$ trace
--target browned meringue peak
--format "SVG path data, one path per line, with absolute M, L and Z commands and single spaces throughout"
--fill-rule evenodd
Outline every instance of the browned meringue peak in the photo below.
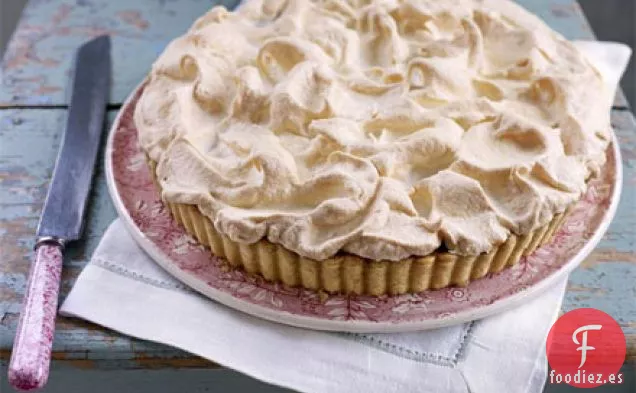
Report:
M 164 200 L 197 205 L 220 232 L 239 242 L 252 243 L 264 238 L 304 256 L 321 260 L 343 251 L 376 260 L 398 260 L 413 255 L 427 255 L 443 244 L 453 253 L 469 255 L 485 252 L 504 241 L 510 233 L 524 234 L 546 223 L 580 197 L 588 177 L 600 169 L 609 140 L 609 104 L 600 76 L 572 45 L 518 5 L 505 0 L 249 0 L 233 13 L 217 6 L 199 19 L 185 35 L 173 41 L 156 61 L 135 113 L 141 147 L 156 164 Z

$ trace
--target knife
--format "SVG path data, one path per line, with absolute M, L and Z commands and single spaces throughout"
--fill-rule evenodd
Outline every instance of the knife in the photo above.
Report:
M 72 93 L 65 132 L 38 226 L 34 253 L 8 371 L 9 381 L 18 390 L 31 390 L 43 387 L 48 379 L 52 343 L 53 339 L 64 248 L 67 243 L 80 238 L 83 227 L 83 219 L 104 124 L 110 81 L 111 66 L 110 57 L 110 37 L 101 36 L 84 44 L 77 52 L 72 85 Z

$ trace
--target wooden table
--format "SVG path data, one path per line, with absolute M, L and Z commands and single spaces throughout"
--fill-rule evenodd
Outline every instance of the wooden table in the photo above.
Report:
M 157 0 L 138 2 L 127 0 L 30 0 L 4 57 L 1 70 L 0 113 L 0 361 L 6 363 L 11 349 L 34 240 L 34 233 L 59 144 L 68 105 L 67 86 L 72 53 L 82 42 L 96 35 L 107 33 L 113 37 L 113 80 L 109 109 L 109 122 L 113 119 L 122 102 L 144 75 L 155 58 L 171 39 L 180 34 L 214 2 L 199 0 Z M 612 111 L 613 124 L 621 144 L 625 176 L 623 192 L 618 212 L 607 234 L 589 258 L 572 274 L 563 307 L 565 311 L 581 307 L 593 307 L 606 311 L 619 321 L 627 337 L 629 358 L 636 358 L 636 159 L 636 124 L 624 98 L 619 93 Z M 59 317 L 53 351 L 56 366 L 107 369 L 191 368 L 212 367 L 211 363 L 189 354 L 160 345 L 132 339 L 88 323 Z M 100 159 L 88 214 L 85 239 L 69 247 L 65 260 L 61 297 L 65 296 L 94 250 L 103 232 L 116 215 L 106 188 L 102 160 Z M 522 0 L 522 4 L 539 15 L 554 28 L 571 39 L 594 39 L 593 34 L 575 0 Z M 222 0 L 230 7 L 235 0 Z

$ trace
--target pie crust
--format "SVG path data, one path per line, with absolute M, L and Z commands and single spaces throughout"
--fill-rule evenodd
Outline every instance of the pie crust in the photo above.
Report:
M 212 254 L 225 260 L 230 268 L 244 269 L 248 274 L 261 276 L 269 281 L 282 283 L 292 287 L 300 286 L 306 289 L 331 293 L 362 294 L 375 296 L 414 293 L 454 286 L 462 287 L 490 273 L 496 273 L 519 262 L 522 256 L 530 255 L 538 248 L 550 242 L 563 223 L 570 209 L 558 214 L 547 224 L 527 234 L 521 235 L 510 234 L 506 241 L 485 254 L 464 256 L 438 250 L 424 257 L 412 257 L 397 261 L 373 261 L 353 254 L 341 253 L 325 260 L 318 261 L 303 257 L 277 244 L 264 240 L 251 244 L 237 243 L 217 231 L 210 220 L 200 212 L 197 206 L 163 201 L 176 221 L 200 243 L 209 248 Z M 156 179 L 156 163 L 146 157 L 156 188 L 162 190 Z

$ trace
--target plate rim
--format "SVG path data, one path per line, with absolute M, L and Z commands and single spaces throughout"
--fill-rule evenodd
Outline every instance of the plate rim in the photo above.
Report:
M 207 298 L 252 316 L 287 325 L 316 330 L 361 333 L 392 333 L 428 330 L 465 323 L 497 314 L 516 307 L 523 302 L 537 297 L 553 286 L 564 276 L 572 272 L 590 254 L 600 241 L 612 222 L 619 205 L 623 182 L 622 160 L 619 142 L 612 127 L 611 129 L 612 139 L 611 143 L 615 158 L 615 181 L 610 203 L 600 224 L 588 241 L 569 261 L 540 281 L 517 292 L 488 304 L 455 313 L 451 315 L 433 319 L 423 319 L 419 321 L 395 322 L 387 321 L 379 322 L 352 320 L 330 320 L 293 314 L 288 312 L 282 312 L 256 305 L 209 286 L 204 282 L 176 267 L 168 255 L 164 254 L 136 225 L 125 206 L 117 189 L 112 163 L 114 137 L 119 127 L 123 113 L 145 83 L 145 79 L 137 85 L 123 103 L 109 130 L 105 151 L 104 164 L 107 187 L 112 201 L 118 215 L 137 244 L 161 267 L 174 277 Z

